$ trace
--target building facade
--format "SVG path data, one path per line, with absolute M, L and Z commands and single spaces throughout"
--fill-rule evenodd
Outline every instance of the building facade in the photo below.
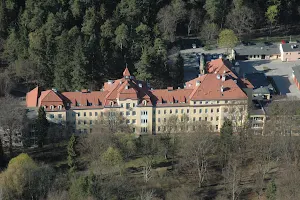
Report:
M 210 124 L 212 130 L 218 132 L 226 118 L 230 118 L 238 125 L 242 124 L 248 116 L 248 98 L 244 90 L 247 87 L 244 80 L 239 78 L 234 71 L 230 62 L 221 58 L 210 62 L 206 66 L 206 74 L 201 74 L 196 78 L 185 83 L 184 89 L 175 89 L 171 87 L 164 89 L 153 89 L 145 82 L 137 80 L 132 76 L 127 68 L 124 70 L 122 78 L 115 80 L 108 80 L 100 91 L 93 91 L 85 90 L 73 92 L 60 92 L 54 89 L 43 91 L 38 87 L 35 88 L 27 94 L 26 98 L 27 108 L 33 108 L 44 107 L 49 121 L 56 123 L 64 123 L 73 127 L 74 133 L 88 133 L 93 131 L 93 127 L 102 116 L 106 113 L 110 116 L 114 116 L 119 115 L 124 117 L 126 123 L 132 125 L 134 132 L 138 134 L 156 134 L 164 131 L 164 127 L 169 117 L 173 115 L 177 116 L 179 121 L 185 119 L 190 122 L 205 121 Z
M 283 43 L 285 44 L 280 44 L 280 46 L 281 60 L 285 62 L 291 61 L 295 61 L 300 60 L 300 44 L 298 43 Z

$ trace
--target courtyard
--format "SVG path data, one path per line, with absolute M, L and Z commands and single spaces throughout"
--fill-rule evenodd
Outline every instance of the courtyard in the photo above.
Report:
M 265 72 L 266 76 L 272 77 L 281 95 L 286 95 L 290 97 L 292 96 L 300 98 L 300 93 L 292 79 L 292 67 L 299 65 L 300 65 L 300 61 L 292 62 L 283 62 L 279 60 L 247 60 L 243 61 L 238 61 L 240 65 L 240 75 L 247 74 L 245 73 L 260 72 Z

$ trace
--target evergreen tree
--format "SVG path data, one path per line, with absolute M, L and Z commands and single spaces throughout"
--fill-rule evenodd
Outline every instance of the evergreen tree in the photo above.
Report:
M 45 138 L 46 138 L 49 126 L 49 123 L 46 117 L 46 113 L 43 107 L 40 107 L 38 111 L 38 116 L 35 122 L 35 133 L 37 138 L 37 142 L 39 147 L 43 147 L 44 141 L 45 143 Z
M 72 84 L 73 90 L 80 90 L 86 87 L 87 86 L 86 71 L 86 66 L 87 62 L 86 58 L 84 54 L 83 46 L 82 42 L 81 37 L 78 37 L 74 48 L 73 59 L 71 63 L 71 66 L 73 71 L 71 72 L 72 78 Z
M 73 133 L 69 141 L 67 149 L 68 155 L 68 163 L 69 169 L 71 173 L 75 171 L 77 166 L 76 157 L 77 157 L 76 148 L 75 150 L 76 144 L 76 138 L 74 134 Z
M 272 178 L 271 183 L 270 181 L 267 187 L 266 194 L 267 199 L 270 200 L 276 200 L 276 194 L 277 188 L 274 180 Z
M 3 167 L 4 161 L 4 152 L 2 144 L 2 140 L 0 137 L 0 168 Z
M 178 86 L 182 87 L 183 86 L 184 78 L 184 60 L 182 56 L 180 55 L 182 54 L 178 54 L 176 60 L 175 67 L 174 71 L 175 69 L 175 76 L 173 80 L 175 81 L 174 83 L 174 87 L 178 87 Z

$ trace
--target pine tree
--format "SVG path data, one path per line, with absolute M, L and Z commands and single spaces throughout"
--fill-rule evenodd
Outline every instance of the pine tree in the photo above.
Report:
M 46 138 L 49 126 L 49 123 L 46 117 L 46 113 L 43 107 L 40 107 L 38 111 L 38 116 L 35 122 L 35 133 L 37 138 L 38 146 L 42 148 L 45 141 L 45 137 Z
M 77 155 L 75 147 L 76 147 L 76 138 L 74 134 L 73 133 L 69 141 L 67 149 L 68 153 L 68 165 L 70 169 L 69 169 L 71 173 L 75 171 L 76 169 L 76 164 L 77 166 L 76 159 Z
M 276 200 L 276 194 L 277 188 L 274 180 L 271 180 L 271 183 L 270 181 L 267 187 L 266 194 L 268 200 Z
M 82 41 L 80 35 L 77 40 L 74 48 L 73 59 L 71 63 L 72 73 L 71 71 L 72 79 L 72 84 L 73 90 L 80 90 L 86 87 L 87 85 L 86 70 L 86 66 L 88 62 L 86 58 L 84 53 Z

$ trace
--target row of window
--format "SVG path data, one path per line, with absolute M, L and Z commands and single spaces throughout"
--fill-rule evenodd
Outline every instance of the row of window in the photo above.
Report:
M 209 118 L 207 117 L 203 117 L 204 122 L 205 121 L 208 121 Z M 197 121 L 197 119 L 198 118 L 194 117 L 192 119 L 193 122 Z M 159 122 L 160 124 L 161 120 L 159 117 L 157 120 L 158 124 Z M 214 117 L 210 117 L 210 121 L 213 121 L 214 120 Z M 199 116 L 198 121 L 202 121 L 202 117 L 200 117 Z M 185 121 L 184 120 L 184 117 L 181 117 L 181 122 Z M 217 121 L 219 121 L 219 117 L 217 116 L 215 119 Z M 188 117 L 186 117 L 186 121 L 188 121 L 191 119 Z M 164 117 L 163 122 L 167 122 L 167 119 L 165 118 Z
M 132 120 L 127 119 L 126 122 L 128 124 L 132 123 L 130 124 L 136 124 L 136 119 L 132 119 Z
M 199 105 L 206 104 L 210 104 L 208 103 L 213 104 L 220 104 L 220 101 L 194 101 L 193 103 L 194 105 L 201 104 Z M 230 101 L 226 100 L 223 102 L 227 104 L 227 103 Z
M 78 120 L 77 123 L 78 124 L 84 123 L 82 124 L 86 125 L 88 122 L 91 126 L 93 124 L 93 120 L 85 121 L 87 120 Z M 74 122 L 73 122 L 74 124 L 76 123 Z
M 211 108 L 210 111 L 210 113 L 214 113 L 215 112 L 219 113 L 220 109 L 219 111 L 219 108 L 215 109 Z M 207 109 L 203 109 L 205 113 L 208 113 L 209 111 L 209 109 L 205 108 Z M 169 114 L 173 114 L 173 111 L 171 108 L 169 111 Z M 183 109 L 181 109 L 181 114 L 184 114 L 185 112 L 185 110 Z M 197 114 L 197 109 L 193 109 L 193 113 L 195 114 L 196 112 Z M 177 114 L 178 114 L 178 108 L 177 110 L 176 108 L 174 113 Z M 228 112 L 228 109 L 226 108 L 224 108 L 224 112 Z M 167 114 L 167 110 L 165 110 L 164 109 L 163 114 Z M 188 110 L 187 108 L 186 113 L 189 114 L 189 109 Z M 201 113 L 202 113 L 202 109 L 198 109 L 200 110 L 198 112 Z M 162 111 L 158 110 L 158 114 L 161 114 L 161 112 Z M 217 111 L 214 111 L 215 110 Z
M 131 107 L 131 103 L 126 103 L 126 109 L 129 109 Z M 134 103 L 132 103 L 132 107 L 135 107 L 137 105 Z M 122 102 L 120 105 L 123 109 L 124 106 Z
M 132 116 L 135 116 L 136 115 L 136 111 L 132 111 L 132 113 L 130 111 L 126 111 L 126 116 L 130 116 L 132 114 Z M 123 116 L 124 116 L 124 112 L 120 112 L 120 115 Z
M 166 126 L 161 126 L 163 127 L 159 126 L 158 125 L 157 130 L 158 132 L 162 131 L 166 131 Z M 215 125 L 215 130 L 218 131 L 219 127 L 218 125 Z M 196 130 L 196 126 L 192 126 L 192 130 L 195 131 Z M 183 131 L 184 128 L 182 127 L 181 126 L 180 131 Z M 210 128 L 213 129 L 213 127 L 211 124 Z M 178 127 L 174 127 L 176 131 L 177 128 Z

